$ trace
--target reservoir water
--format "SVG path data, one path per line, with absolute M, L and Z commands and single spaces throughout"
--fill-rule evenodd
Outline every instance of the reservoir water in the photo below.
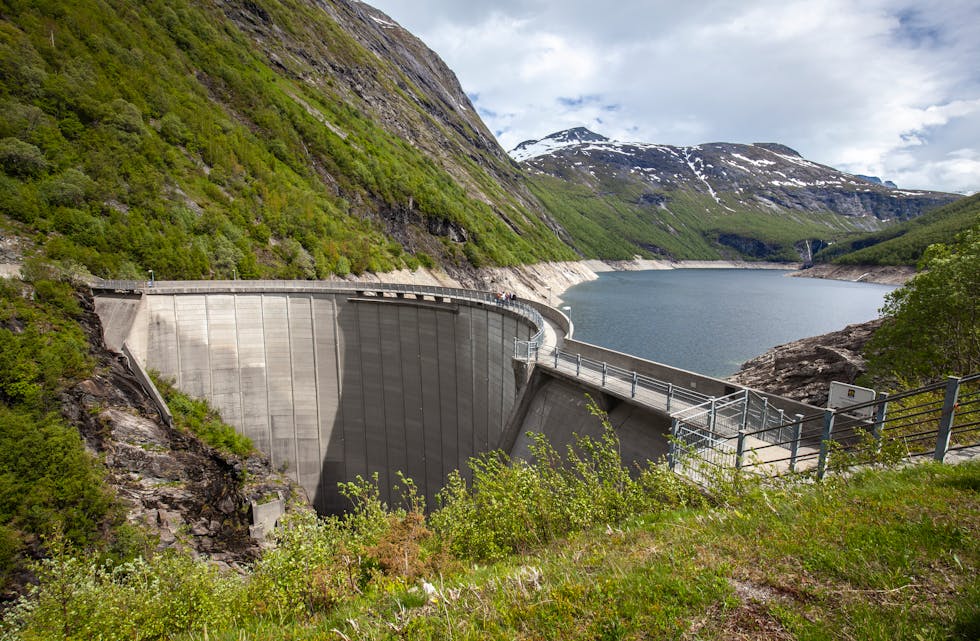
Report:
M 579 284 L 563 293 L 561 306 L 569 306 L 576 339 L 673 366 L 721 378 L 735 373 L 742 363 L 779 344 L 841 329 L 846 325 L 875 319 L 887 293 L 895 286 L 804 278 L 790 278 L 781 270 L 723 269 L 679 269 L 675 270 L 601 273 L 597 280 Z

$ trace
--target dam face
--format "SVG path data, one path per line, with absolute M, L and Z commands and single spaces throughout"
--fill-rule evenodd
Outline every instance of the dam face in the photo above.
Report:
M 319 513 L 335 513 L 350 507 L 338 491 L 337 483 L 376 474 L 383 499 L 398 502 L 389 494 L 398 470 L 414 480 L 431 507 L 450 470 L 465 469 L 469 457 L 500 446 L 504 423 L 514 406 L 517 390 L 523 381 L 513 362 L 514 339 L 527 340 L 538 328 L 506 306 L 476 301 L 360 295 L 356 292 L 169 292 L 161 290 L 138 297 L 100 297 L 96 304 L 109 336 L 125 342 L 140 364 L 176 380 L 179 390 L 207 400 L 233 425 L 305 488 Z

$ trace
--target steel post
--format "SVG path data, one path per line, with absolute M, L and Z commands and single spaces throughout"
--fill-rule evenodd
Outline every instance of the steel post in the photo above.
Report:
M 961 379 L 957 377 L 949 377 L 947 380 L 944 402 L 939 427 L 935 452 L 934 457 L 936 461 L 942 462 L 948 450 L 951 436 Z
M 789 466 L 789 472 L 795 472 L 796 462 L 798 457 L 799 447 L 802 435 L 802 424 L 803 414 L 796 414 L 793 426 L 793 438 L 791 444 L 791 454 Z
M 638 373 L 634 372 L 632 373 L 631 390 L 631 398 L 635 398 L 636 394 Z
M 678 454 L 677 450 L 678 446 L 679 422 L 679 419 L 673 418 L 671 426 L 671 438 L 669 439 L 668 452 L 668 466 L 672 471 L 676 472 L 678 460 Z
M 710 405 L 709 428 L 712 439 L 715 435 L 716 415 L 716 398 L 711 396 L 710 401 Z
M 736 461 L 736 469 L 741 469 L 743 465 L 743 461 L 745 446 L 745 440 L 747 432 L 743 429 L 738 431 Z
M 748 417 L 749 403 L 750 403 L 749 390 L 745 389 L 743 396 L 743 405 L 741 421 L 740 420 L 741 429 L 744 430 L 747 428 Z
M 876 446 L 879 447 L 883 436 L 883 430 L 887 419 L 888 393 L 882 392 L 878 397 L 878 402 L 875 409 L 875 421 L 872 428 L 872 435 L 876 443 Z
M 817 480 L 821 479 L 825 476 L 826 467 L 833 430 L 836 412 L 834 409 L 826 409 L 824 416 L 824 427 L 821 439 L 819 456 L 817 470 Z

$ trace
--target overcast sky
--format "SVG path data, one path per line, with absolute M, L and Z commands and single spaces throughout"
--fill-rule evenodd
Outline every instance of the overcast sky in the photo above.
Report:
M 855 173 L 875 175 L 907 188 L 968 192 L 980 190 L 980 2 L 976 0 L 700 0 L 689 2 L 662 0 L 618 0 L 609 3 L 581 0 L 373 0 L 369 1 L 419 37 L 454 69 L 463 87 L 504 149 L 573 126 L 584 126 L 616 140 L 688 145 L 709 142 L 780 142 L 798 150 L 809 159 Z

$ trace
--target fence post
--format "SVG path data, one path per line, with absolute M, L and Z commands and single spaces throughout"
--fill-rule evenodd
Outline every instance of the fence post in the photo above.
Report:
M 514 336 L 514 357 L 515 359 L 519 358 L 518 351 L 518 338 Z
M 711 396 L 710 401 L 710 407 L 709 428 L 712 438 L 713 438 L 715 434 L 716 416 L 716 398 Z
M 883 392 L 879 394 L 879 401 L 876 406 L 875 411 L 875 421 L 872 428 L 872 435 L 879 449 L 883 436 L 883 431 L 885 423 L 887 419 L 888 393 Z
M 602 365 L 602 384 L 603 388 L 606 384 L 607 370 L 607 363 L 603 362 Z
M 673 392 L 673 385 L 670 383 L 668 383 L 667 388 L 666 408 L 666 412 L 669 416 L 671 409 L 671 403 Z
M 555 369 L 558 369 L 560 351 L 561 350 L 556 348 L 554 351 L 554 365 Z
M 826 409 L 824 416 L 824 427 L 821 439 L 819 456 L 817 470 L 817 479 L 819 480 L 823 478 L 826 470 L 826 466 L 836 413 L 835 409 Z
M 798 456 L 800 442 L 802 435 L 802 426 L 803 414 L 796 414 L 793 426 L 793 431 L 794 433 L 791 445 L 791 454 L 789 466 L 789 472 L 795 472 L 796 463 Z
M 635 398 L 636 394 L 638 374 L 634 371 L 632 374 L 631 391 L 631 398 Z
M 763 400 L 764 402 L 760 428 L 764 429 L 767 425 L 769 409 L 768 397 L 764 397 Z
M 948 450 L 950 441 L 957 403 L 959 388 L 961 379 L 957 377 L 949 377 L 947 381 L 944 402 L 940 421 L 936 447 L 934 457 L 936 461 L 942 462 Z
M 678 443 L 677 443 L 679 431 L 679 419 L 673 417 L 671 427 L 671 437 L 669 441 L 668 452 L 668 466 L 672 472 L 676 472 L 678 455 L 677 451 Z
M 749 390 L 745 388 L 743 396 L 743 407 L 741 421 L 741 429 L 744 430 L 747 428 L 748 416 L 749 405 L 750 401 L 749 394 Z
M 576 377 L 580 377 L 581 363 L 581 354 L 577 354 L 576 357 Z
M 745 445 L 745 440 L 747 432 L 743 429 L 738 430 L 736 460 L 736 469 L 741 469 L 743 464 L 744 451 Z

